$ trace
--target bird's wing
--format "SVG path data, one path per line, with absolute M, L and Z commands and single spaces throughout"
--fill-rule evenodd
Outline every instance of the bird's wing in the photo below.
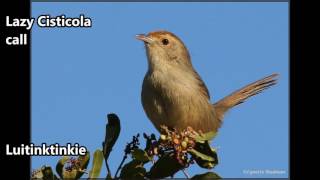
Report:
M 194 71 L 195 75 L 196 78 L 200 89 L 200 92 L 204 95 L 209 99 L 210 99 L 210 94 L 205 84 L 199 75 L 196 71 Z

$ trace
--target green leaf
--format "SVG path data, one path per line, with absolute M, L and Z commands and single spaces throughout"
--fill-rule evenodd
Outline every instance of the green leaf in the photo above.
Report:
M 101 169 L 104 157 L 104 156 L 102 151 L 98 149 L 99 150 L 96 150 L 94 154 L 92 168 L 89 174 L 89 178 L 98 178 L 100 174 Z
M 108 120 L 108 124 L 106 126 L 106 130 L 105 139 L 103 143 L 103 152 L 106 163 L 111 152 L 112 150 L 112 148 L 117 140 L 119 136 L 121 128 L 120 124 L 120 120 L 116 114 L 108 114 L 107 116 Z
M 144 167 L 142 162 L 138 160 L 133 160 L 126 164 L 125 164 L 121 170 L 120 177 L 122 179 L 143 179 L 146 173 L 146 171 Z
M 38 169 L 33 171 L 32 174 L 31 179 L 34 180 L 40 179 L 47 180 L 58 180 L 58 179 L 54 173 L 53 172 L 51 167 L 49 166 L 42 166 L 42 167 Z
M 174 154 L 170 153 L 169 155 L 168 153 L 159 158 L 158 160 L 151 168 L 147 175 L 148 178 L 164 178 L 169 176 L 173 176 L 176 172 L 184 168 L 179 162 L 175 159 Z
M 152 160 L 152 158 L 148 156 L 148 155 L 144 150 L 140 149 L 134 149 L 132 153 L 132 158 L 136 160 L 140 161 L 144 163 L 148 162 Z
M 213 179 L 222 179 L 219 175 L 213 172 L 207 172 L 207 173 L 196 175 L 191 178 L 191 180 L 198 180 Z
M 49 166 L 43 166 L 41 169 L 43 176 L 43 178 L 41 179 L 46 180 L 54 180 L 54 175 L 51 167 Z
M 218 164 L 218 157 L 216 152 L 215 149 L 211 148 L 209 142 L 207 141 L 203 142 L 205 143 L 201 143 L 197 142 L 194 148 L 188 151 L 193 157 L 198 165 L 203 168 L 210 169 L 211 169 Z
M 207 133 L 201 134 L 199 134 L 199 135 L 195 137 L 196 142 L 199 142 L 204 143 L 205 141 L 209 141 L 216 137 L 217 133 L 216 131 L 212 131 Z
M 63 176 L 63 174 L 64 166 L 67 161 L 68 161 L 69 157 L 65 156 L 63 156 L 58 162 L 56 165 L 56 171 L 61 179 L 65 178 Z
M 84 170 L 86 170 L 89 163 L 90 157 L 90 152 L 88 151 L 87 150 L 86 154 L 78 157 L 78 161 L 80 162 L 80 171 L 78 170 L 76 174 L 76 179 L 78 179 L 84 174 Z
M 213 163 L 214 159 L 214 158 L 204 154 L 194 149 L 192 149 L 188 151 L 192 154 L 192 155 L 205 161 L 212 161 Z
M 79 179 L 75 177 L 77 177 L 77 175 L 78 171 L 76 169 L 72 169 L 74 170 L 68 171 L 64 170 L 63 173 L 63 179 L 71 180 L 76 179 Z

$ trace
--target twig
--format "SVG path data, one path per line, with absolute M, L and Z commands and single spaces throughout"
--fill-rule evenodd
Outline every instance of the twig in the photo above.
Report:
M 107 159 L 105 162 L 108 174 L 107 175 L 107 176 L 112 177 L 111 171 L 107 162 Z
M 127 155 L 125 155 L 122 160 L 118 168 L 117 169 L 115 176 L 115 179 L 119 178 L 117 176 L 119 172 L 122 167 L 122 166 L 125 161 L 127 157 Z
M 119 172 L 122 167 L 123 164 L 128 156 L 128 154 L 130 154 L 133 150 L 134 149 L 138 148 L 139 144 L 140 144 L 139 141 L 139 136 L 140 136 L 138 133 L 137 135 L 132 137 L 132 141 L 126 145 L 124 152 L 125 153 L 123 158 L 117 170 L 114 178 L 116 179 L 118 178 L 117 176 Z
M 186 169 L 182 169 L 183 174 L 185 175 L 188 180 L 190 177 L 189 175 L 186 171 Z

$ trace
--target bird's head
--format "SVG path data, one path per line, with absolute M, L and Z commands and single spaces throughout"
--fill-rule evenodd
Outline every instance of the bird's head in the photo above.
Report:
M 146 35 L 142 34 L 136 35 L 136 38 L 143 41 L 145 45 L 148 59 L 149 69 L 155 69 L 163 67 L 169 67 L 167 66 L 178 68 L 185 68 L 192 67 L 188 50 L 184 44 L 177 36 L 170 32 L 166 31 L 154 31 L 156 32 L 151 32 Z

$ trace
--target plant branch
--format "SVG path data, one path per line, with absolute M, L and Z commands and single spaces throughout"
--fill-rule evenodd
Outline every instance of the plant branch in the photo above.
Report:
M 119 172 L 122 167 L 122 166 L 125 161 L 127 157 L 127 155 L 126 153 L 122 160 L 118 168 L 117 169 L 115 176 L 115 179 L 119 178 L 117 176 Z
M 183 174 L 185 175 L 187 179 L 190 179 L 190 177 L 186 170 L 187 169 L 182 169 Z
M 109 166 L 107 162 L 107 161 L 106 159 L 105 164 L 107 169 L 108 175 L 106 176 L 112 177 L 111 171 Z

